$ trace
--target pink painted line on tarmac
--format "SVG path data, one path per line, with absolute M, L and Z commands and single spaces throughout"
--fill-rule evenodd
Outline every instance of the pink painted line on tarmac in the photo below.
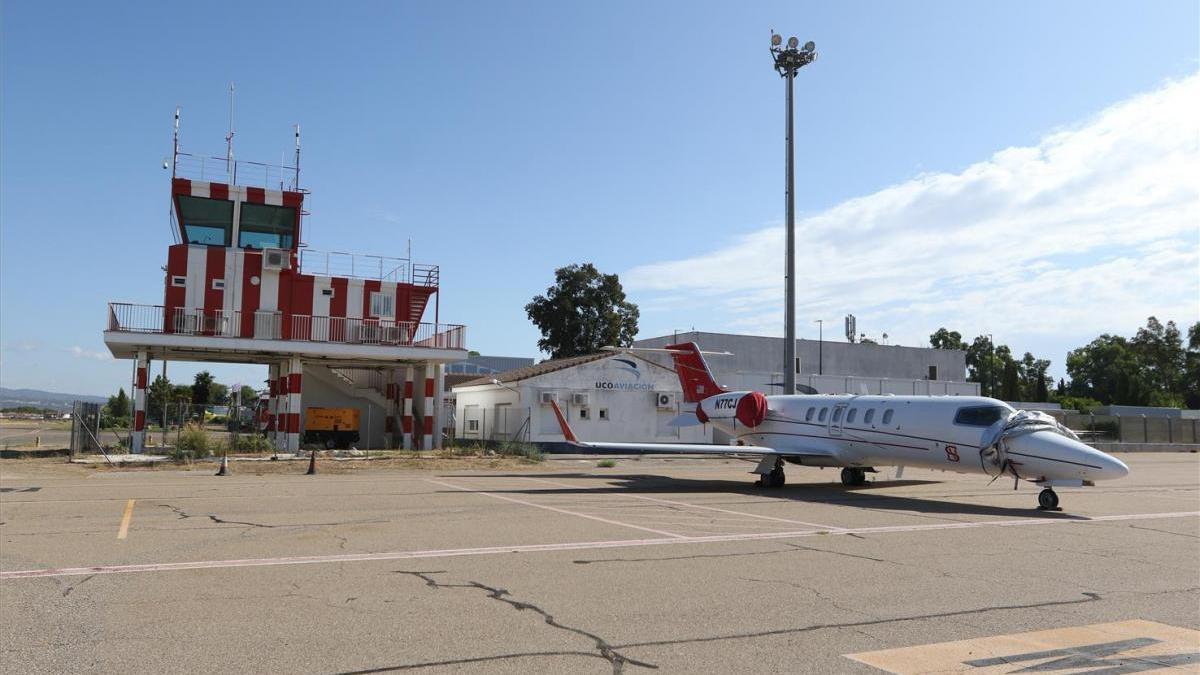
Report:
M 681 539 L 687 539 L 686 535 L 631 524 L 550 506 L 484 491 L 477 490 L 427 478 L 427 482 L 465 492 L 489 497 L 518 504 L 546 510 L 566 515 L 574 516 L 604 523 L 658 534 Z
M 830 536 L 854 534 L 936 531 L 941 530 L 1044 525 L 1079 525 L 1117 521 L 1169 519 L 1200 516 L 1200 511 L 1175 512 L 1099 516 L 1084 520 L 1062 519 L 1021 519 L 964 523 L 950 523 L 854 528 L 839 530 L 807 530 L 788 532 L 736 534 L 673 538 L 598 541 L 413 551 L 225 560 L 39 569 L 0 572 L 0 580 L 47 577 L 177 571 L 185 570 L 377 561 L 581 550 L 786 539 L 823 535 Z
M 651 497 L 626 492 L 622 492 L 615 496 L 632 498 L 652 502 L 723 513 L 733 515 L 797 525 L 802 525 L 829 530 L 842 530 L 846 528 L 829 525 L 744 512 L 703 505 L 694 504 L 678 501 Z M 538 478 L 522 477 L 526 480 L 569 488 L 579 489 L 579 486 Z

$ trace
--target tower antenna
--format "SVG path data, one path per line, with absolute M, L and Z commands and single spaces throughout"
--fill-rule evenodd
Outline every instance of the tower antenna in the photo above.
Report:
M 226 137 L 227 147 L 227 172 L 230 178 L 230 184 L 235 183 L 234 168 L 234 161 L 233 140 L 235 132 L 234 129 L 234 98 L 235 90 L 234 83 L 231 82 L 229 88 L 229 129 Z

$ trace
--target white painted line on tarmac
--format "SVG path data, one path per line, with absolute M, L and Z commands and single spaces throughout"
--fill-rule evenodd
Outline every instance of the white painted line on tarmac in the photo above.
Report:
M 426 479 L 427 482 L 473 494 L 477 494 L 528 506 L 605 523 L 639 530 L 681 539 L 687 539 L 686 535 L 631 524 L 541 504 L 489 492 L 476 490 L 432 479 Z
M 838 531 L 812 530 L 784 532 L 736 534 L 693 537 L 579 542 L 452 549 L 247 559 L 99 566 L 8 571 L 0 571 L 0 581 L 13 579 L 89 575 L 176 571 L 184 570 L 377 561 L 582 550 L 789 539 L 823 535 L 828 536 L 879 533 L 935 531 L 939 530 L 1045 525 L 1083 525 L 1115 521 L 1152 520 L 1200 516 L 1200 511 L 1175 512 L 1099 516 L 1084 520 L 1066 519 L 1023 519 L 966 523 L 947 523 L 859 528 L 850 528 Z
M 627 497 L 652 502 L 679 506 L 771 521 L 802 525 L 834 531 L 839 531 L 845 528 L 822 524 L 750 513 L 665 499 L 651 497 L 623 492 L 614 493 L 614 496 Z M 572 485 L 540 478 L 522 477 L 525 480 L 575 489 L 582 489 L 577 485 Z

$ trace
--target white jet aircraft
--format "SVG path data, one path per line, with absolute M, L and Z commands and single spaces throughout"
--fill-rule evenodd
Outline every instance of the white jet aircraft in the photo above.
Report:
M 1028 481 L 1043 487 L 1038 499 L 1040 510 L 1058 510 L 1059 498 L 1052 488 L 1090 486 L 1094 481 L 1121 478 L 1129 473 L 1124 462 L 1081 442 L 1076 435 L 1044 412 L 1016 410 L 1004 402 L 987 397 L 834 395 L 766 395 L 756 391 L 730 391 L 717 385 L 696 343 L 685 343 L 665 347 L 671 355 L 687 402 L 696 404 L 694 418 L 681 423 L 710 423 L 735 438 L 735 445 L 583 442 L 576 437 L 557 405 L 552 404 L 567 442 L 579 447 L 610 450 L 762 456 L 753 473 L 760 475 L 759 486 L 777 488 L 785 484 L 784 462 L 815 467 L 842 467 L 841 480 L 847 486 L 862 485 L 877 466 L 896 466 L 898 478 L 905 466 L 984 474 L 995 479 L 1005 475 Z

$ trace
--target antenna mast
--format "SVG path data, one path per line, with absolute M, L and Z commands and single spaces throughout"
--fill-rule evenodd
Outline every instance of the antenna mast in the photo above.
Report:
M 294 189 L 299 190 L 300 157 L 301 148 L 300 141 L 300 126 L 297 122 L 295 125 L 295 178 Z
M 227 172 L 230 178 L 230 184 L 235 183 L 234 168 L 234 154 L 233 149 L 234 127 L 234 98 L 235 90 L 234 83 L 231 81 L 229 89 L 229 130 L 226 137 L 227 147 Z
M 179 150 L 179 141 L 180 113 L 181 109 L 178 105 L 175 110 L 174 118 L 173 141 L 172 170 L 172 179 L 176 178 L 177 165 Z

